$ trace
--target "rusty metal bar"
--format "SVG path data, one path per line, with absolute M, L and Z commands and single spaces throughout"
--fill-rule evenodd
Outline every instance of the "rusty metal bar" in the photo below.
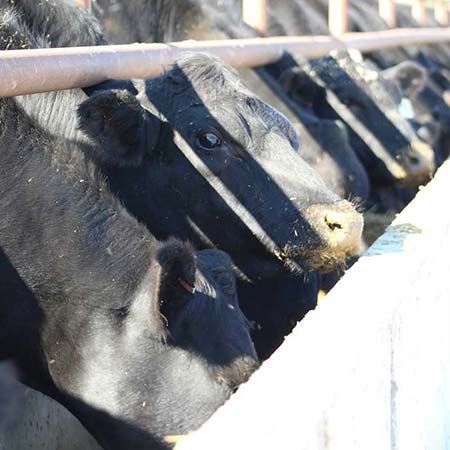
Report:
M 266 0 L 243 0 L 242 5 L 242 15 L 243 21 L 255 29 L 264 34 L 267 30 L 267 4 Z
M 437 43 L 450 41 L 450 28 L 416 28 L 414 29 L 399 29 L 366 33 L 347 33 L 339 39 L 329 36 L 281 37 L 197 42 L 189 41 L 167 44 L 137 44 L 109 46 L 0 51 L 0 96 L 9 96 L 88 86 L 109 79 L 148 78 L 158 76 L 182 53 L 186 51 L 206 52 L 216 55 L 229 64 L 238 67 L 253 67 L 277 61 L 285 50 L 307 58 L 321 57 L 333 50 L 351 47 L 365 52 L 398 46 Z
M 329 29 L 331 35 L 339 37 L 346 33 L 348 29 L 348 0 L 329 0 L 328 17 Z
M 396 25 L 396 14 L 395 4 L 394 0 L 379 0 L 379 7 L 378 5 L 379 14 L 388 25 L 390 28 L 394 28 Z

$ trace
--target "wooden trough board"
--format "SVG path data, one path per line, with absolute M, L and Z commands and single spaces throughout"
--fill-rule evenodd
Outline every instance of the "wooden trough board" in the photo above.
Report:
M 450 209 L 448 203 L 450 188 L 450 161 L 446 161 L 432 180 L 326 297 L 295 329 L 282 346 L 201 429 L 177 442 L 177 450 L 438 450 L 450 450 L 450 285 Z M 28 390 L 24 415 L 16 426 L 0 434 L 0 450 L 99 450 L 97 446 L 74 418 L 56 403 L 46 401 L 42 395 Z

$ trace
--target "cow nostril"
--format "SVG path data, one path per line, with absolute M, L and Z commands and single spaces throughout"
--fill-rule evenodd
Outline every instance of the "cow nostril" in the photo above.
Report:
M 337 229 L 341 229 L 343 228 L 342 224 L 328 215 L 326 215 L 324 219 L 328 227 L 331 231 L 335 231 Z
M 409 162 L 413 165 L 418 165 L 420 162 L 420 158 L 416 156 L 412 155 L 410 155 L 408 156 Z
M 322 204 L 313 204 L 303 211 L 303 216 L 312 229 L 311 232 L 311 245 L 305 255 L 305 267 L 310 268 L 307 270 L 331 270 L 350 256 L 356 255 L 360 251 L 363 226 L 363 220 L 362 215 L 358 213 L 350 202 L 344 200 L 340 200 L 332 203 Z

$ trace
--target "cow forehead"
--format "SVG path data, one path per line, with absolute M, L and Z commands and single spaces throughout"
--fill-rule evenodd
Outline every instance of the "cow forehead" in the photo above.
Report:
M 371 88 L 379 84 L 379 74 L 374 70 L 365 66 L 363 62 L 357 62 L 350 58 L 345 55 L 336 59 L 335 58 L 335 63 L 350 76 L 353 80 L 358 81 L 360 85 Z
M 243 85 L 240 80 L 230 85 L 219 87 L 209 80 L 208 82 L 197 86 L 185 83 L 181 88 L 178 84 L 178 89 L 173 89 L 172 95 L 167 93 L 170 87 L 170 81 L 165 81 L 164 85 L 169 85 L 165 90 L 152 84 L 147 85 L 145 94 L 140 93 L 138 97 L 142 105 L 148 110 L 153 112 L 157 110 L 168 122 L 184 122 L 188 121 L 192 124 L 205 120 L 215 120 L 223 126 L 239 129 L 246 134 L 251 128 L 263 125 L 266 129 L 279 124 L 275 121 L 271 124 L 270 117 L 265 108 L 265 103 Z M 167 92 L 164 96 L 159 96 L 162 91 Z
M 390 106 L 395 107 L 396 105 L 395 98 L 391 98 L 390 93 L 384 80 L 376 70 L 365 66 L 365 63 L 350 57 L 346 52 L 341 52 L 326 58 L 324 64 L 315 65 L 315 71 L 319 73 L 325 72 L 332 79 L 329 85 L 332 89 L 338 87 L 350 92 L 359 89 L 374 100 L 381 103 L 386 107 Z M 354 85 L 346 82 L 346 76 L 350 77 Z
M 150 109 L 151 104 L 168 118 L 180 117 L 189 112 L 197 116 L 221 110 L 229 113 L 238 112 L 242 114 L 250 111 L 245 106 L 249 100 L 255 96 L 242 82 L 234 71 L 223 63 L 202 55 L 201 57 L 191 58 L 174 65 L 170 71 L 158 78 L 145 81 L 145 96 L 141 88 L 139 96 L 142 105 Z M 198 59 L 204 61 L 204 65 L 198 64 Z
M 249 133 L 250 127 L 263 128 L 267 130 L 273 128 L 280 128 L 285 132 L 291 130 L 292 125 L 283 115 L 268 106 L 245 86 L 234 69 L 228 66 L 217 58 L 202 54 L 188 54 L 176 62 L 169 72 L 155 80 L 148 80 L 145 91 L 147 99 L 168 121 L 177 120 L 185 121 L 186 117 L 190 116 L 193 120 L 214 119 L 226 127 L 236 125 L 239 129 L 244 128 L 244 133 Z
M 183 87 L 187 91 L 192 90 L 196 91 L 203 100 L 207 101 L 218 97 L 223 99 L 227 96 L 240 97 L 252 96 L 253 95 L 244 84 L 235 70 L 216 57 L 200 53 L 196 54 L 189 54 L 189 53 L 178 59 L 172 68 L 166 75 L 168 81 Z

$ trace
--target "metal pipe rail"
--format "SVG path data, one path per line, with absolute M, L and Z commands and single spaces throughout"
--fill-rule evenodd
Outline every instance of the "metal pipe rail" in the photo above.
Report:
M 206 52 L 219 56 L 227 63 L 237 67 L 252 67 L 274 62 L 280 58 L 284 51 L 292 52 L 308 59 L 322 56 L 333 50 L 351 47 L 364 52 L 405 45 L 440 43 L 450 41 L 450 28 L 416 28 L 414 29 L 396 29 L 378 32 L 356 33 L 347 33 L 338 39 L 330 36 L 278 37 L 211 41 L 188 41 L 166 44 L 137 44 L 90 47 L 0 51 L 0 97 L 10 96 L 89 86 L 108 79 L 148 78 L 158 76 L 183 52 L 189 51 Z

